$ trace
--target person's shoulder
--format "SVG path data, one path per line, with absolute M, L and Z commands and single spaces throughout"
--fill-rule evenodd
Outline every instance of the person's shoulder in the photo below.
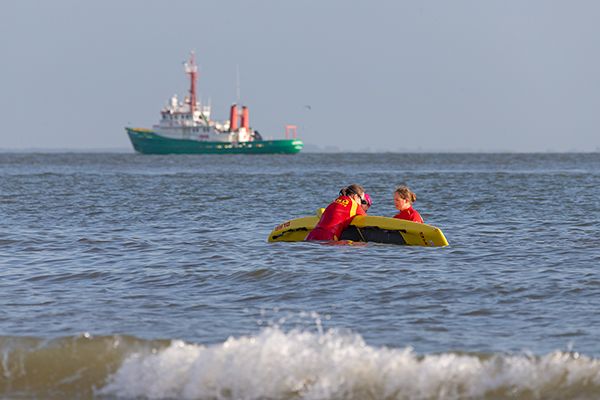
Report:
M 416 222 L 424 223 L 424 221 L 422 217 L 418 211 L 411 207 L 412 219 Z

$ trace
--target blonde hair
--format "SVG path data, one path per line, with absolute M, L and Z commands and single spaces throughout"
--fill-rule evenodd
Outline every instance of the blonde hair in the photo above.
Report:
M 401 185 L 396 188 L 395 193 L 396 193 L 402 198 L 410 202 L 410 203 L 414 203 L 415 202 L 417 198 L 416 194 L 409 189 L 407 185 Z

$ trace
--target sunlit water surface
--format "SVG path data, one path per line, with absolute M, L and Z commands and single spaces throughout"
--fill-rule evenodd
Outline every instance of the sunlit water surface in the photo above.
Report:
M 293 156 L 146 156 L 131 154 L 0 154 L 0 348 L 2 352 L 0 395 L 27 398 L 46 394 L 105 398 L 501 398 L 509 396 L 525 398 L 600 398 L 600 270 L 600 154 L 301 154 Z M 282 221 L 311 214 L 332 200 L 341 187 L 354 182 L 362 184 L 375 200 L 370 215 L 393 216 L 393 188 L 406 182 L 418 196 L 415 206 L 427 222 L 442 229 L 451 245 L 445 249 L 373 244 L 365 246 L 325 246 L 313 243 L 266 243 L 269 232 Z M 71 359 L 72 369 L 56 359 Z

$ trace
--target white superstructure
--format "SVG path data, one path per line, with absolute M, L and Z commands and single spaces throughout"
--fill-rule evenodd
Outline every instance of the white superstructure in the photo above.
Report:
M 260 135 L 249 127 L 249 111 L 244 106 L 239 114 L 237 104 L 232 105 L 231 109 L 230 120 L 221 122 L 211 120 L 211 106 L 201 104 L 196 98 L 196 89 L 197 69 L 193 51 L 189 60 L 185 65 L 185 72 L 190 75 L 190 94 L 180 101 L 176 95 L 172 96 L 168 103 L 161 111 L 161 120 L 153 126 L 153 131 L 161 136 L 173 139 L 184 139 L 202 141 L 231 142 L 231 143 L 261 140 Z M 240 122 L 238 127 L 238 119 Z

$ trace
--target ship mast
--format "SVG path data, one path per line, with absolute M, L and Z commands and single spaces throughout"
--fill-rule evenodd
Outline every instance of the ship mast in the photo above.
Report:
M 195 63 L 195 56 L 194 51 L 190 52 L 190 57 L 189 62 L 185 63 L 185 72 L 190 75 L 190 91 L 189 89 L 190 97 L 190 109 L 193 116 L 196 109 L 196 89 L 197 71 L 198 69 Z

